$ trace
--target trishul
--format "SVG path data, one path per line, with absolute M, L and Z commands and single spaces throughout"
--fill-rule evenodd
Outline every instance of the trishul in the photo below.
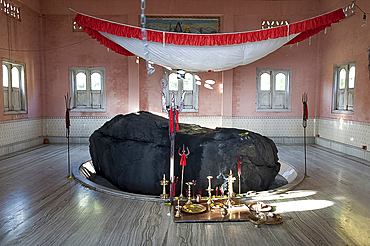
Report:
M 163 91 L 160 91 L 162 95 L 162 106 L 164 111 L 169 114 L 170 121 L 169 124 L 169 132 L 171 144 L 170 168 L 170 179 L 174 179 L 174 148 L 175 136 L 176 132 L 178 129 L 177 125 L 178 125 L 177 119 L 177 115 L 182 112 L 184 103 L 184 97 L 186 92 L 183 92 L 181 99 L 179 110 L 177 110 L 175 106 L 175 101 L 174 94 L 172 91 L 172 96 L 171 105 L 169 109 L 166 108 L 166 99 L 165 95 Z M 173 118 L 173 116 L 175 116 L 176 122 L 176 130 L 173 130 L 175 122 Z
M 179 110 L 177 110 L 175 106 L 175 101 L 174 94 L 172 91 L 172 96 L 171 105 L 169 109 L 166 108 L 166 99 L 165 95 L 163 91 L 160 91 L 162 95 L 162 106 L 164 111 L 169 114 L 169 134 L 171 145 L 170 166 L 170 180 L 171 184 L 173 183 L 175 178 L 174 175 L 174 147 L 176 131 L 178 131 L 178 114 L 182 112 L 184 104 L 184 99 L 185 93 L 184 91 L 181 98 Z M 170 198 L 172 204 L 172 190 L 170 193 Z M 175 131 L 174 129 L 175 121 L 176 119 L 176 126 Z M 170 187 L 172 188 L 172 184 Z
M 243 157 L 242 155 L 238 155 L 236 158 L 236 162 L 238 165 L 238 169 L 239 185 L 239 194 L 241 194 L 241 165 L 243 162 Z
M 180 164 L 182 166 L 182 170 L 181 187 L 181 192 L 179 198 L 183 198 L 183 193 L 182 195 L 183 187 L 183 180 L 184 172 L 184 168 L 186 165 L 186 160 L 187 156 L 191 153 L 190 152 L 187 146 L 186 150 L 187 148 L 187 152 L 186 154 L 185 147 L 183 144 L 183 149 L 180 155 L 180 153 L 181 147 L 179 148 L 178 153 L 181 157 Z

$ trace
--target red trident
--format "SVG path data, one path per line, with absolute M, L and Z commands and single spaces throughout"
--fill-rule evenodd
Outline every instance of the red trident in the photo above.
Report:
M 180 164 L 182 166 L 186 166 L 186 160 L 187 156 L 191 153 L 190 152 L 187 146 L 187 148 L 186 148 L 188 153 L 186 154 L 185 150 L 185 146 L 183 144 L 183 149 L 181 155 L 180 153 L 181 147 L 179 148 L 178 153 L 181 157 Z
M 236 158 L 236 163 L 238 164 L 238 168 L 239 184 L 239 194 L 241 194 L 241 179 L 240 181 L 241 173 L 241 163 L 243 163 L 243 157 L 242 155 L 238 155 Z
M 172 196 L 175 197 L 175 187 L 178 181 L 178 177 L 175 178 L 174 176 L 171 180 Z
M 179 147 L 178 153 L 181 157 L 180 164 L 182 167 L 182 171 L 181 188 L 181 192 L 179 198 L 183 198 L 182 189 L 183 191 L 183 180 L 184 172 L 184 168 L 186 165 L 186 160 L 187 156 L 191 153 L 190 152 L 187 146 L 186 150 L 187 148 L 187 152 L 186 154 L 184 143 L 183 145 L 183 149 L 180 155 L 181 146 L 180 149 Z

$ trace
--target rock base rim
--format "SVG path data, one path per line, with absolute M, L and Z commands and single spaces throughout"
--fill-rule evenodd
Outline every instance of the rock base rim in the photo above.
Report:
M 92 181 L 88 178 L 93 175 L 95 171 L 91 159 L 79 165 L 72 168 L 72 175 L 74 179 L 75 179 L 84 186 L 92 190 L 95 190 L 107 194 L 121 197 L 131 199 L 148 201 L 157 202 L 169 202 L 169 199 L 162 199 L 158 196 L 138 194 L 134 193 L 125 192 L 118 189 L 109 188 Z M 304 178 L 304 174 L 297 171 L 298 170 L 285 161 L 279 160 L 283 168 L 281 168 L 282 171 L 278 173 L 283 176 L 288 182 L 286 185 L 270 190 L 261 191 L 252 196 L 244 197 L 240 198 L 247 199 L 254 199 L 260 196 L 272 195 L 282 193 L 293 189 L 297 185 L 302 182 Z M 286 175 L 289 174 L 289 176 Z

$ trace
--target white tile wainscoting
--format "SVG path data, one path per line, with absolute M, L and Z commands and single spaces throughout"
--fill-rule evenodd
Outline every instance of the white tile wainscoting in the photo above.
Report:
M 20 120 L 6 121 L 0 122 L 0 156 L 23 150 L 32 147 L 43 144 L 42 130 L 43 128 L 43 119 L 27 119 L 25 120 Z
M 308 145 L 313 143 L 365 159 L 369 160 L 370 155 L 368 150 L 363 150 L 363 146 L 370 147 L 370 124 L 351 121 L 346 121 L 338 119 L 318 118 L 313 118 L 308 120 L 306 131 Z M 218 116 L 208 117 L 183 117 L 179 116 L 180 123 L 189 123 L 211 128 L 222 127 L 230 127 L 244 129 L 258 133 L 269 137 L 278 144 L 302 144 L 304 132 L 302 125 L 302 119 L 298 117 L 274 118 L 276 117 L 222 117 Z M 0 155 L 4 155 L 38 145 L 42 144 L 44 139 L 48 139 L 50 143 L 67 143 L 65 121 L 64 117 L 46 117 L 39 119 L 16 120 L 0 122 Z M 70 138 L 70 143 L 88 143 L 89 136 L 106 122 L 112 118 L 108 117 L 71 117 Z
M 315 143 L 321 146 L 335 150 L 345 154 L 353 156 L 370 161 L 370 123 L 364 123 L 339 119 L 318 118 L 316 121 L 316 126 L 317 134 L 315 139 Z

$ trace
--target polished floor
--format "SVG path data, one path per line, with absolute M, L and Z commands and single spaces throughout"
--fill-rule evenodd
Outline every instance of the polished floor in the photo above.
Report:
M 370 163 L 362 160 L 351 157 L 314 145 L 307 147 L 307 171 L 308 177 L 291 191 L 280 195 L 259 197 L 261 201 L 276 206 L 277 212 L 283 216 L 284 223 L 276 225 L 264 225 L 258 229 L 254 228 L 250 222 L 208 223 L 174 223 L 170 213 L 171 208 L 162 203 L 128 199 L 103 193 L 85 188 L 75 180 L 66 178 L 67 170 L 67 150 L 65 145 L 44 145 L 39 147 L 11 155 L 0 157 L 0 245 L 156 245 L 370 245 Z M 279 145 L 279 158 L 295 166 L 299 171 L 303 171 L 304 155 L 302 146 Z M 71 149 L 71 165 L 78 165 L 89 159 L 88 145 L 73 145 Z

